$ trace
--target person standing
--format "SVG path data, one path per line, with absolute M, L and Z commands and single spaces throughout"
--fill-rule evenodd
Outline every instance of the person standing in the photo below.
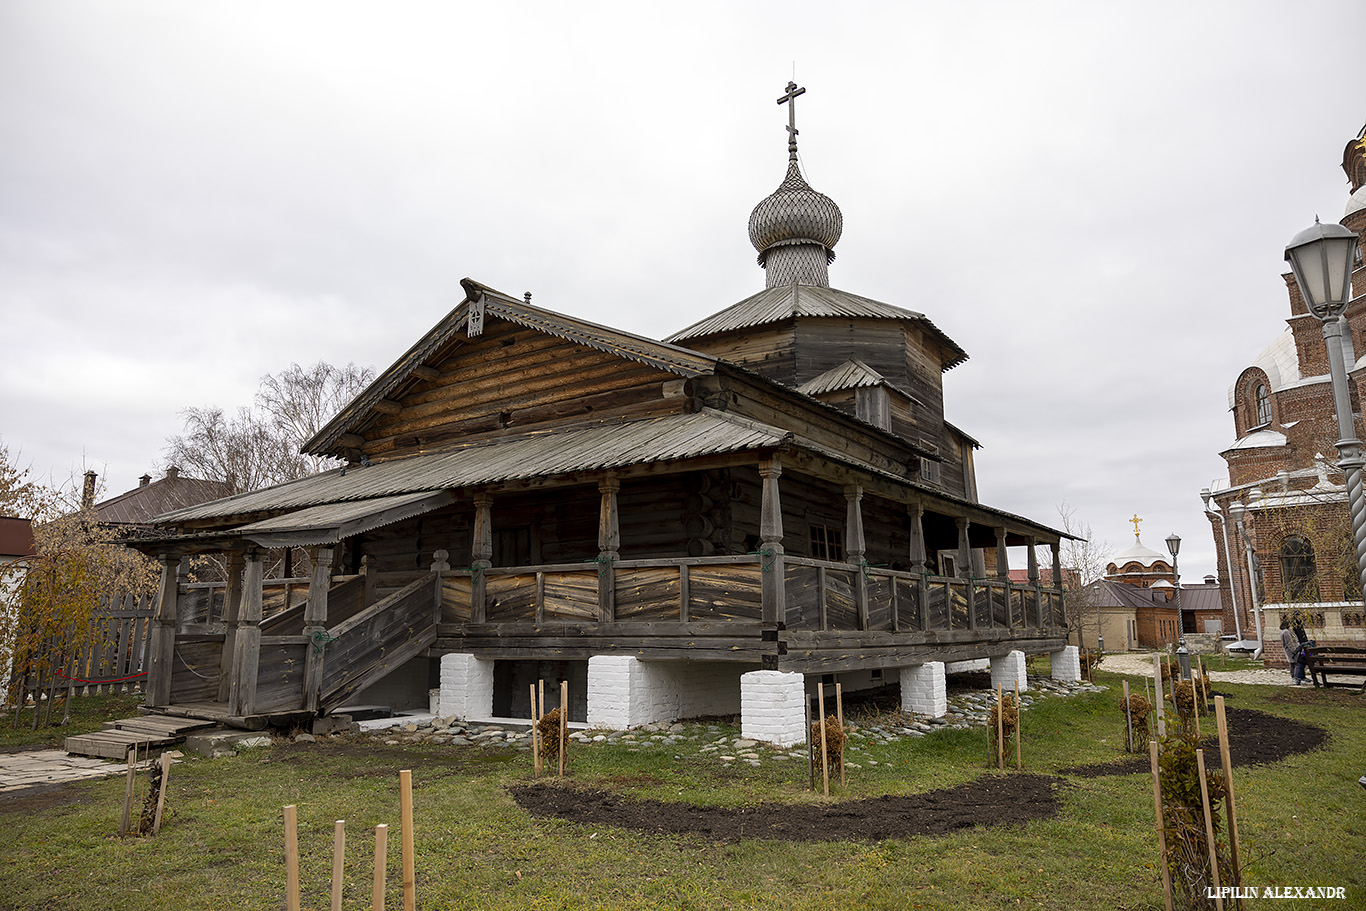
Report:
M 1302 629 L 1292 629 L 1291 624 L 1288 618 L 1282 617 L 1280 624 L 1282 646 L 1288 661 L 1293 682 L 1297 686 L 1303 684 L 1305 671 L 1304 640 Z

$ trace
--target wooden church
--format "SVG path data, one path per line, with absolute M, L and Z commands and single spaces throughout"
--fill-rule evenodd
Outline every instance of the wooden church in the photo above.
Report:
M 1025 654 L 1055 653 L 1054 674 L 1071 675 L 1062 590 L 1041 583 L 1036 554 L 1045 545 L 1057 580 L 1061 532 L 977 502 L 972 438 L 944 419 L 942 377 L 968 355 L 923 314 L 830 288 L 827 270 L 843 226 L 839 208 L 802 179 L 790 121 L 789 160 L 782 185 L 753 209 L 748 229 L 766 275 L 766 289 L 658 342 L 553 311 L 466 279 L 464 299 L 307 444 L 306 451 L 345 460 L 344 468 L 166 514 L 159 521 L 167 533 L 139 544 L 163 560 L 163 583 L 150 652 L 149 708 L 250 727 L 331 713 L 358 702 L 425 706 L 430 690 L 439 690 L 440 712 L 476 718 L 526 716 L 528 682 L 569 680 L 570 718 L 606 728 L 740 711 L 746 734 L 785 743 L 801 737 L 804 691 L 833 674 L 850 688 L 901 683 L 906 707 L 933 714 L 942 701 L 944 663 L 987 657 L 1000 672 L 1022 677 Z M 269 611 L 263 565 L 271 549 L 310 548 L 312 575 L 306 588 Z M 220 586 L 188 586 L 176 573 L 182 556 L 222 554 L 229 576 Z M 1029 570 L 1024 584 L 1009 581 L 1010 550 Z M 781 104 L 803 92 L 791 84 Z

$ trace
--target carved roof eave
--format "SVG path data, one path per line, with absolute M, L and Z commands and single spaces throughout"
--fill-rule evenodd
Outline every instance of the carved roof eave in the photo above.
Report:
M 411 377 L 415 369 L 467 328 L 471 303 L 482 298 L 486 317 L 490 315 L 554 336 L 687 378 L 711 372 L 718 359 L 679 346 L 657 341 L 537 307 L 467 278 L 460 282 L 466 293 L 465 299 L 416 343 L 301 448 L 306 454 L 338 456 L 338 439 L 365 423 L 378 403 Z

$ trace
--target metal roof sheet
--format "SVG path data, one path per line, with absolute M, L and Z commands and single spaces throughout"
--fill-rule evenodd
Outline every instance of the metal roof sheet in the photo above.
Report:
M 918 321 L 926 325 L 940 341 L 954 353 L 942 368 L 946 370 L 968 359 L 966 352 L 922 314 L 834 288 L 793 283 L 764 290 L 665 338 L 667 342 L 678 343 L 693 339 L 777 322 L 791 317 L 874 318 Z
M 424 492 L 352 502 L 336 503 L 307 508 L 250 524 L 237 529 L 238 533 L 264 547 L 305 546 L 337 543 L 344 538 L 435 510 L 454 502 L 454 496 L 446 491 Z
M 778 446 L 792 439 L 792 434 L 766 425 L 737 421 L 715 411 L 602 424 L 491 439 L 362 467 L 354 465 L 280 485 L 169 513 L 155 520 L 163 525 L 377 498 L 422 491 L 450 490 L 517 480 L 617 468 L 663 460 L 680 459 Z

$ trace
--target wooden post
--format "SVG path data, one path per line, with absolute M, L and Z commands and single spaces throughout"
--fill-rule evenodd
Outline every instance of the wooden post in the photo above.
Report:
M 762 479 L 760 527 L 761 603 L 761 620 L 763 624 L 773 626 L 785 620 L 785 574 L 783 541 L 784 537 L 779 482 L 782 471 L 780 458 L 776 455 L 760 463 L 759 470 Z
M 1058 607 L 1062 612 L 1062 616 L 1052 616 L 1052 624 L 1057 627 L 1066 627 L 1066 622 L 1065 604 L 1061 597 L 1064 587 L 1063 573 L 1061 563 L 1060 542 L 1051 542 L 1050 547 L 1052 559 L 1052 588 L 1060 594 L 1056 602 Z
M 599 482 L 600 495 L 598 577 L 599 623 L 612 624 L 615 614 L 615 565 L 620 547 L 620 528 L 618 508 L 618 497 L 620 482 L 616 477 L 609 475 Z
M 133 744 L 128 747 L 127 754 L 127 771 L 124 801 L 119 830 L 120 837 L 130 834 L 130 825 L 135 783 L 135 772 L 137 745 Z
M 238 716 L 246 716 L 254 713 L 260 650 L 260 627 L 263 611 L 263 566 L 261 553 L 253 549 L 246 554 L 243 578 L 243 597 L 241 611 L 241 621 L 236 640 L 236 656 L 234 662 L 234 684 L 230 693 L 229 713 Z
M 299 859 L 297 837 L 297 805 L 286 805 L 284 809 L 286 867 L 286 901 L 288 911 L 300 911 L 299 880 Z
M 539 719 L 537 711 L 536 684 L 531 682 L 529 688 L 533 765 L 533 778 L 539 778 L 541 770 L 540 741 Z
M 1027 575 L 1029 583 L 1034 592 L 1035 626 L 1040 629 L 1045 627 L 1043 615 L 1043 600 L 1042 596 L 1037 551 L 1037 539 L 1030 536 L 1027 548 Z
M 859 628 L 866 631 L 869 627 L 867 582 L 865 564 L 866 552 L 866 543 L 861 505 L 863 490 L 859 484 L 851 484 L 844 487 L 846 502 L 845 547 L 847 562 L 855 566 L 854 591 Z
M 1017 720 L 1015 726 L 1016 768 L 1018 770 L 1022 767 L 1021 754 L 1022 707 L 1020 694 L 1018 678 L 1015 682 L 1015 706 L 1017 714 Z
M 1123 680 L 1123 697 L 1125 710 L 1126 724 L 1126 752 L 1134 752 L 1135 745 L 1133 739 L 1133 731 L 1129 687 L 1127 679 Z
M 1196 748 L 1197 766 L 1200 782 L 1202 805 L 1209 859 L 1211 866 L 1211 883 L 1215 891 L 1216 907 L 1218 911 L 1223 911 L 1223 901 L 1220 892 L 1220 879 L 1218 867 L 1216 844 L 1210 804 L 1203 749 Z
M 492 496 L 486 492 L 474 494 L 473 501 L 476 508 L 472 536 L 471 623 L 483 623 L 486 619 L 487 570 L 492 566 L 492 543 L 491 512 Z
M 824 684 L 822 680 L 818 685 L 819 734 L 820 738 L 823 787 L 823 793 L 825 797 L 829 797 L 829 780 L 828 751 L 826 739 L 826 715 L 824 699 Z
M 809 782 L 809 790 L 815 791 L 815 761 L 814 742 L 811 735 L 812 721 L 809 696 L 804 693 L 804 708 L 806 739 L 808 750 Z
M 1150 741 L 1149 748 L 1153 789 L 1156 811 L 1156 826 L 1158 841 L 1166 911 L 1173 911 L 1173 897 L 1171 880 L 1168 865 L 1163 806 L 1159 770 L 1158 745 L 1157 741 Z
M 998 770 L 1004 770 L 1004 750 L 1003 739 L 1004 733 L 1002 684 L 998 683 L 996 689 L 996 706 L 997 712 L 996 739 Z
M 244 557 L 242 551 L 231 551 L 225 554 L 226 573 L 227 577 L 224 594 L 224 618 L 225 631 L 220 660 L 220 674 L 217 701 L 226 703 L 229 699 L 236 653 L 235 648 L 237 635 L 241 620 L 240 616 L 242 596 Z
M 160 783 L 151 834 L 154 836 L 158 834 L 161 825 L 171 769 L 174 759 L 182 754 L 175 751 L 166 751 L 159 758 L 161 772 Z
M 1165 728 L 1162 681 L 1162 656 L 1154 655 L 1154 686 L 1157 733 L 1160 739 L 1165 737 Z
M 158 559 L 161 564 L 161 582 L 151 630 L 146 705 L 151 706 L 166 706 L 171 704 L 171 685 L 173 669 L 178 605 L 178 558 L 168 554 L 161 554 Z M 35 720 L 38 707 L 35 703 Z
M 385 905 L 387 850 L 387 824 L 380 824 L 376 826 L 372 902 L 372 911 L 384 911 Z
M 331 547 L 312 548 L 311 559 L 312 568 L 305 608 L 303 634 L 311 638 L 316 635 L 325 636 L 332 563 L 334 552 Z M 314 712 L 318 709 L 325 658 L 325 644 L 320 641 L 310 641 L 305 650 L 305 663 L 303 689 L 303 703 L 305 710 Z
M 415 894 L 415 870 L 411 770 L 401 770 L 400 774 L 401 800 L 401 825 L 402 833 L 401 842 L 403 869 L 403 891 L 405 911 L 416 911 Z
M 342 911 L 342 896 L 344 876 L 344 863 L 345 841 L 344 820 L 336 820 L 334 826 L 334 845 L 331 886 L 331 911 Z
M 837 681 L 835 685 L 836 689 L 836 703 L 837 719 L 839 723 L 841 733 L 844 734 L 844 719 L 842 707 L 842 684 Z M 845 769 L 845 758 L 846 750 L 841 748 L 840 757 L 840 785 L 842 789 L 846 786 Z
M 1225 780 L 1227 824 L 1229 834 L 1232 866 L 1231 877 L 1234 886 L 1241 885 L 1241 874 L 1240 851 L 1230 752 L 1229 752 L 1227 728 L 1223 696 L 1215 696 L 1216 723 L 1220 745 L 1222 767 Z
M 568 680 L 562 680 L 560 690 L 560 712 L 559 737 L 559 774 L 562 778 L 566 774 L 567 734 L 568 690 Z

